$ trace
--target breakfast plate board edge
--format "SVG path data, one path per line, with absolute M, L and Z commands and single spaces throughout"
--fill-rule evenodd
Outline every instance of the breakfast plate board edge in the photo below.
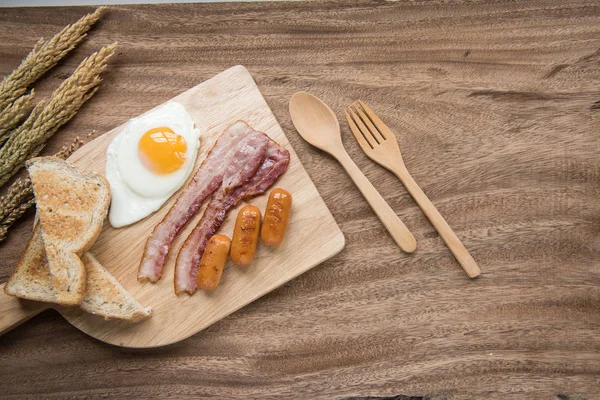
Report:
M 66 307 L 20 300 L 6 295 L 0 286 L 0 334 L 45 309 L 54 307 L 73 325 L 87 334 L 104 342 L 123 347 L 144 348 L 164 346 L 184 340 L 298 276 L 340 252 L 345 244 L 344 236 L 290 144 L 247 69 L 239 65 L 230 68 L 170 100 L 183 104 L 201 132 L 200 147 L 195 168 L 199 166 L 217 138 L 226 127 L 237 120 L 244 120 L 257 130 L 263 132 L 290 151 L 291 159 L 287 171 L 274 186 L 286 189 L 292 194 L 293 204 L 288 230 L 283 244 L 276 248 L 268 248 L 260 243 L 253 263 L 246 267 L 227 264 L 219 287 L 212 291 L 199 291 L 193 296 L 174 293 L 174 263 L 179 249 L 190 232 L 200 219 L 205 205 L 184 228 L 173 243 L 162 278 L 158 283 L 138 282 L 137 271 L 147 237 L 175 201 L 177 193 L 156 213 L 132 225 L 118 229 L 112 228 L 106 219 L 101 235 L 90 250 L 97 258 L 143 306 L 152 306 L 152 317 L 137 323 L 106 319 L 86 313 L 75 307 Z M 68 159 L 86 171 L 96 171 L 104 175 L 106 148 L 114 137 L 124 128 L 124 124 L 89 142 Z M 237 213 L 246 203 L 242 201 L 228 216 L 219 232 L 231 237 Z M 268 193 L 247 201 L 264 211 Z

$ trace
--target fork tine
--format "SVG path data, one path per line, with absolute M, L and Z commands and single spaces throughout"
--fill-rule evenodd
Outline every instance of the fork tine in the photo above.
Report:
M 373 146 L 360 131 L 352 119 L 347 111 L 345 111 L 345 115 L 348 123 L 353 134 L 362 149 L 366 152 L 374 148 Z
M 357 100 L 378 130 L 385 138 L 394 138 L 395 140 L 395 136 L 393 133 L 381 119 L 363 102 L 361 100 Z
M 354 105 L 358 114 L 370 132 L 373 137 L 380 143 L 381 143 L 381 141 L 386 139 L 384 135 L 375 127 L 371 121 L 356 102 Z
M 380 144 L 380 140 L 369 131 L 369 130 L 364 124 L 359 116 L 353 111 L 351 107 L 349 107 L 350 114 L 355 123 L 360 131 L 363 135 L 369 142 L 374 147 Z

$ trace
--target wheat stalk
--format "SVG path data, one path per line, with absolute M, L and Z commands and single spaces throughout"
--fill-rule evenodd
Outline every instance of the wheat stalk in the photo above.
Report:
M 0 220 L 3 223 L 6 217 L 13 212 L 13 210 L 33 196 L 33 192 L 30 179 L 26 176 L 18 179 L 10 186 L 6 194 L 0 198 Z
M 86 33 L 98 19 L 104 7 L 100 7 L 94 12 L 83 17 L 75 23 L 66 27 L 52 38 L 47 41 L 40 39 L 33 49 L 16 69 L 0 83 L 0 115 L 4 114 L 11 104 L 26 93 L 28 87 L 41 77 L 70 51 L 80 43 L 87 35 Z
M 33 189 L 30 178 L 27 176 L 18 179 L 10 186 L 6 194 L 0 198 L 0 243 L 7 237 L 8 230 L 14 223 L 18 219 L 35 203 L 34 198 Z M 86 142 L 77 137 L 72 142 L 63 146 L 54 156 L 65 160 Z M 96 130 L 86 136 L 87 140 L 96 134 Z
M 69 78 L 62 83 L 52 94 L 49 99 L 45 99 L 37 105 L 23 124 L 17 128 L 6 143 L 0 150 L 0 186 L 4 185 L 24 164 L 27 159 L 39 154 L 45 143 L 55 132 L 61 126 L 72 118 L 83 104 L 95 93 L 101 80 L 100 75 L 105 69 L 108 61 L 114 53 L 117 42 L 104 47 L 84 60 Z
M 7 237 L 8 231 L 11 226 L 32 206 L 35 204 L 35 199 L 32 197 L 24 203 L 20 204 L 17 208 L 13 209 L 6 219 L 0 224 L 0 242 L 4 241 Z
M 33 89 L 29 94 L 21 96 L 2 112 L 0 112 L 0 147 L 7 141 L 10 136 L 11 132 L 27 115 L 30 112 L 33 101 L 34 91 Z

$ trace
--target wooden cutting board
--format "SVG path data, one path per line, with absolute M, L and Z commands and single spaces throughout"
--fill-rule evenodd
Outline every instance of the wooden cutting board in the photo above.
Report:
M 344 237 L 332 216 L 296 155 L 248 71 L 243 66 L 235 66 L 172 99 L 184 105 L 202 132 L 200 149 L 196 166 L 204 158 L 217 138 L 227 125 L 239 119 L 246 121 L 256 129 L 265 133 L 291 152 L 291 160 L 288 170 L 276 184 L 293 194 L 293 207 L 285 242 L 277 248 L 259 247 L 254 261 L 250 267 L 239 267 L 228 263 L 219 287 L 211 292 L 199 291 L 194 295 L 175 295 L 173 282 L 174 262 L 180 246 L 201 217 L 203 208 L 177 237 L 169 255 L 163 277 L 157 284 L 138 282 L 136 278 L 138 267 L 147 237 L 175 201 L 175 196 L 153 215 L 128 227 L 115 229 L 106 221 L 101 235 L 90 251 L 125 287 L 144 306 L 152 306 L 153 314 L 151 318 L 136 324 L 120 321 L 108 321 L 75 308 L 57 307 L 58 311 L 72 324 L 87 334 L 107 343 L 127 347 L 158 347 L 178 342 L 196 333 L 338 253 L 344 246 Z M 110 142 L 123 129 L 124 124 L 103 135 L 83 147 L 71 156 L 70 160 L 85 170 L 93 170 L 104 174 L 106 149 Z M 5 295 L 2 289 L 0 297 L 0 332 L 7 330 L 51 305 L 19 300 Z M 231 237 L 238 210 L 246 203 L 241 203 L 229 215 L 219 232 Z M 264 211 L 268 195 L 262 195 L 249 202 Z

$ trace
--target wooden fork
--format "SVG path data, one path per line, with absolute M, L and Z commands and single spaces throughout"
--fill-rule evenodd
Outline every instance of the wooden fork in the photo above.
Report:
M 399 178 L 436 229 L 469 277 L 474 278 L 480 275 L 481 271 L 475 261 L 448 224 L 409 173 L 403 161 L 396 137 L 392 132 L 371 109 L 360 100 L 351 105 L 345 112 L 348 123 L 354 136 L 367 156 L 377 163 L 391 171 Z

